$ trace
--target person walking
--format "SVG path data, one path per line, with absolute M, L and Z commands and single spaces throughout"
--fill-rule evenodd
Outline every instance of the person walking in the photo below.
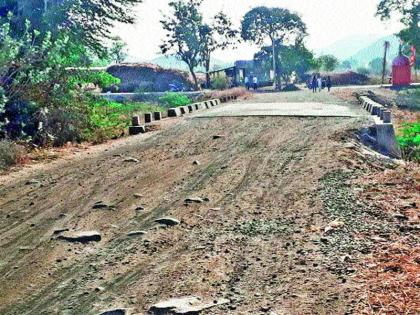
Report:
M 331 77 L 329 75 L 326 80 L 326 87 L 328 88 L 328 92 L 330 92 L 332 87 Z
M 323 91 L 322 90 L 322 79 L 320 75 L 319 74 L 317 81 L 318 89 L 319 87 L 319 92 Z
M 253 78 L 253 87 L 255 91 L 258 89 L 258 79 L 255 75 Z
M 250 90 L 250 81 L 248 76 L 246 76 L 245 79 L 245 85 L 247 90 Z
M 311 87 L 314 94 L 317 90 L 317 80 L 315 75 L 313 75 L 311 83 Z

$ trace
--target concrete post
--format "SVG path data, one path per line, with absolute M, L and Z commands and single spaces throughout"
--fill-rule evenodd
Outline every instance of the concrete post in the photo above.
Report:
M 382 119 L 384 123 L 391 123 L 392 118 L 391 116 L 391 112 L 387 110 L 383 111 L 383 114 Z
M 132 119 L 132 126 L 140 126 L 140 117 L 138 116 L 133 116 Z
M 158 121 L 162 119 L 162 113 L 160 112 L 154 112 L 154 120 Z
M 129 127 L 129 134 L 132 135 L 137 135 L 141 133 L 145 133 L 146 131 L 145 127 L 143 126 L 133 126 Z
M 169 109 L 168 110 L 168 117 L 178 117 L 180 115 L 179 112 L 178 108 L 171 108 Z
M 379 110 L 379 116 L 382 121 L 383 119 L 383 113 L 385 109 L 381 107 Z
M 144 114 L 145 122 L 146 123 L 151 123 L 152 121 L 152 113 L 146 113 Z

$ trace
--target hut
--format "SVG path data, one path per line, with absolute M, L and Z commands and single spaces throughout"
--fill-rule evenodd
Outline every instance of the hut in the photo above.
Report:
M 393 86 L 401 86 L 410 85 L 411 81 L 411 67 L 409 58 L 401 54 L 400 54 L 393 60 L 392 65 L 392 80 Z

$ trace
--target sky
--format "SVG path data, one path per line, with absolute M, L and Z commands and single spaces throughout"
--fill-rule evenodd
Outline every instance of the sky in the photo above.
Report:
M 398 32 L 402 26 L 395 20 L 385 22 L 375 17 L 376 7 L 379 0 L 204 0 L 202 11 L 205 18 L 210 18 L 218 12 L 222 11 L 231 17 L 235 25 L 239 28 L 241 19 L 247 11 L 256 6 L 281 7 L 286 8 L 299 14 L 307 26 L 309 35 L 306 40 L 307 46 L 313 50 L 318 50 L 346 37 L 356 35 L 380 35 L 386 36 Z M 150 60 L 160 54 L 159 47 L 165 36 L 165 32 L 161 29 L 160 21 L 163 15 L 170 12 L 168 4 L 171 0 L 145 0 L 134 9 L 137 16 L 137 22 L 133 25 L 117 25 L 114 30 L 115 34 L 121 37 L 128 45 L 129 54 L 131 58 L 140 61 Z M 214 57 L 226 61 L 231 61 L 241 59 L 251 59 L 259 47 L 247 43 L 239 45 L 235 50 L 231 49 L 215 52 Z

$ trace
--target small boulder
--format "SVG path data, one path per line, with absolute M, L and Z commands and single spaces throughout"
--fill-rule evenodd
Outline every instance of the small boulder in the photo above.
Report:
M 148 233 L 145 231 L 132 231 L 128 233 L 127 236 L 131 237 L 136 236 L 142 236 Z
M 73 243 L 82 243 L 97 242 L 101 241 L 101 235 L 99 232 L 95 231 L 77 231 L 73 232 L 66 232 L 58 236 L 58 239 L 60 239 Z
M 158 303 L 152 306 L 149 310 L 150 313 L 156 315 L 182 314 L 198 314 L 213 307 L 224 304 L 229 302 L 229 300 L 223 299 L 207 301 L 203 301 L 200 297 L 194 296 L 188 296 L 186 297 L 174 298 L 164 301 Z
M 225 138 L 225 136 L 223 135 L 215 135 L 214 134 L 213 139 L 218 139 Z
M 131 157 L 127 157 L 129 158 L 125 158 L 123 161 L 123 162 L 134 163 L 138 163 L 139 161 L 138 159 Z
M 99 201 L 95 203 L 92 208 L 95 209 L 105 209 L 110 207 L 111 206 L 107 204 L 102 201 Z
M 189 197 L 185 199 L 185 202 L 188 203 L 203 203 L 204 201 L 204 199 L 196 197 Z
M 180 224 L 180 221 L 174 218 L 168 217 L 164 217 L 162 218 L 156 219 L 155 222 L 156 222 L 163 225 L 168 226 L 175 226 Z
M 109 310 L 99 313 L 99 315 L 128 315 L 129 313 L 127 309 L 123 308 L 119 308 L 117 309 L 113 309 Z

